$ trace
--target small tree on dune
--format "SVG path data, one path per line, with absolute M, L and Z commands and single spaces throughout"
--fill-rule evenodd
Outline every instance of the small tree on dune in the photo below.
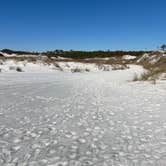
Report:
M 166 49 L 166 45 L 164 44 L 160 46 L 161 50 L 165 51 Z

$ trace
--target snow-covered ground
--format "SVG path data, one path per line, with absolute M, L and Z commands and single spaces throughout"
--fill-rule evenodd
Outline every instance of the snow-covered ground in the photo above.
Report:
M 118 71 L 78 73 L 74 74 L 65 72 L 47 73 L 0 73 L 0 166 L 165 166 L 166 160 L 166 83 L 161 81 L 154 85 L 146 82 L 142 83 L 135 83 L 128 81 L 133 78 L 134 73 L 138 73 L 142 72 L 142 68 L 138 66 L 132 66 L 130 69 Z
M 98 65 L 94 63 L 88 63 L 70 62 L 64 62 L 66 61 L 60 62 L 53 62 L 50 64 L 45 63 L 42 61 L 36 60 L 35 62 L 19 61 L 13 60 L 7 59 L 9 60 L 0 60 L 0 72 L 3 73 L 5 72 L 10 73 L 22 72 L 31 73 L 47 73 L 59 71 L 70 72 L 92 72 L 105 71 L 109 71 L 116 67 L 120 69 L 122 65 L 116 65 L 114 66 L 102 64 Z
M 33 62 L 22 61 L 8 60 L 4 60 L 6 61 L 1 60 L 0 63 L 0 71 L 3 73 L 14 73 L 18 72 L 35 73 L 46 73 L 55 72 L 56 69 L 55 66 L 54 67 L 52 63 L 51 65 L 45 64 L 43 63 L 39 61 L 39 62 L 37 61 L 33 63 Z
M 129 55 L 125 55 L 124 54 L 123 59 L 128 60 L 136 59 L 138 57 Z

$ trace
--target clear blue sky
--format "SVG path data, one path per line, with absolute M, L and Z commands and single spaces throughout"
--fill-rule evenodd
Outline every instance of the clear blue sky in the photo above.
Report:
M 38 51 L 59 49 L 63 49 L 70 50 L 68 49 L 81 50 L 97 50 L 104 49 L 117 50 L 121 49 L 126 50 L 155 49 L 159 45 L 166 43 L 166 0 L 0 0 L 0 49 L 5 48 L 20 50 L 31 50 Z

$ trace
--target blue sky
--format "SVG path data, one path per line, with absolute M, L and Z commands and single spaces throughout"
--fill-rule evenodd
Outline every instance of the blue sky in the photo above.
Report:
M 124 50 L 157 49 L 156 47 L 166 42 L 166 0 L 0 0 L 0 8 L 1 12 L 0 17 L 0 49 L 5 48 L 20 50 L 30 50 L 38 51 L 60 49 L 71 50 L 69 49 L 78 50 Z

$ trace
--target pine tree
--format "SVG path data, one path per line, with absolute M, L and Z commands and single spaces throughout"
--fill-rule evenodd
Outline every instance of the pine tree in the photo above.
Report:
M 165 51 L 166 49 L 166 45 L 164 44 L 162 45 L 161 45 L 160 49 L 161 47 L 161 50 Z

